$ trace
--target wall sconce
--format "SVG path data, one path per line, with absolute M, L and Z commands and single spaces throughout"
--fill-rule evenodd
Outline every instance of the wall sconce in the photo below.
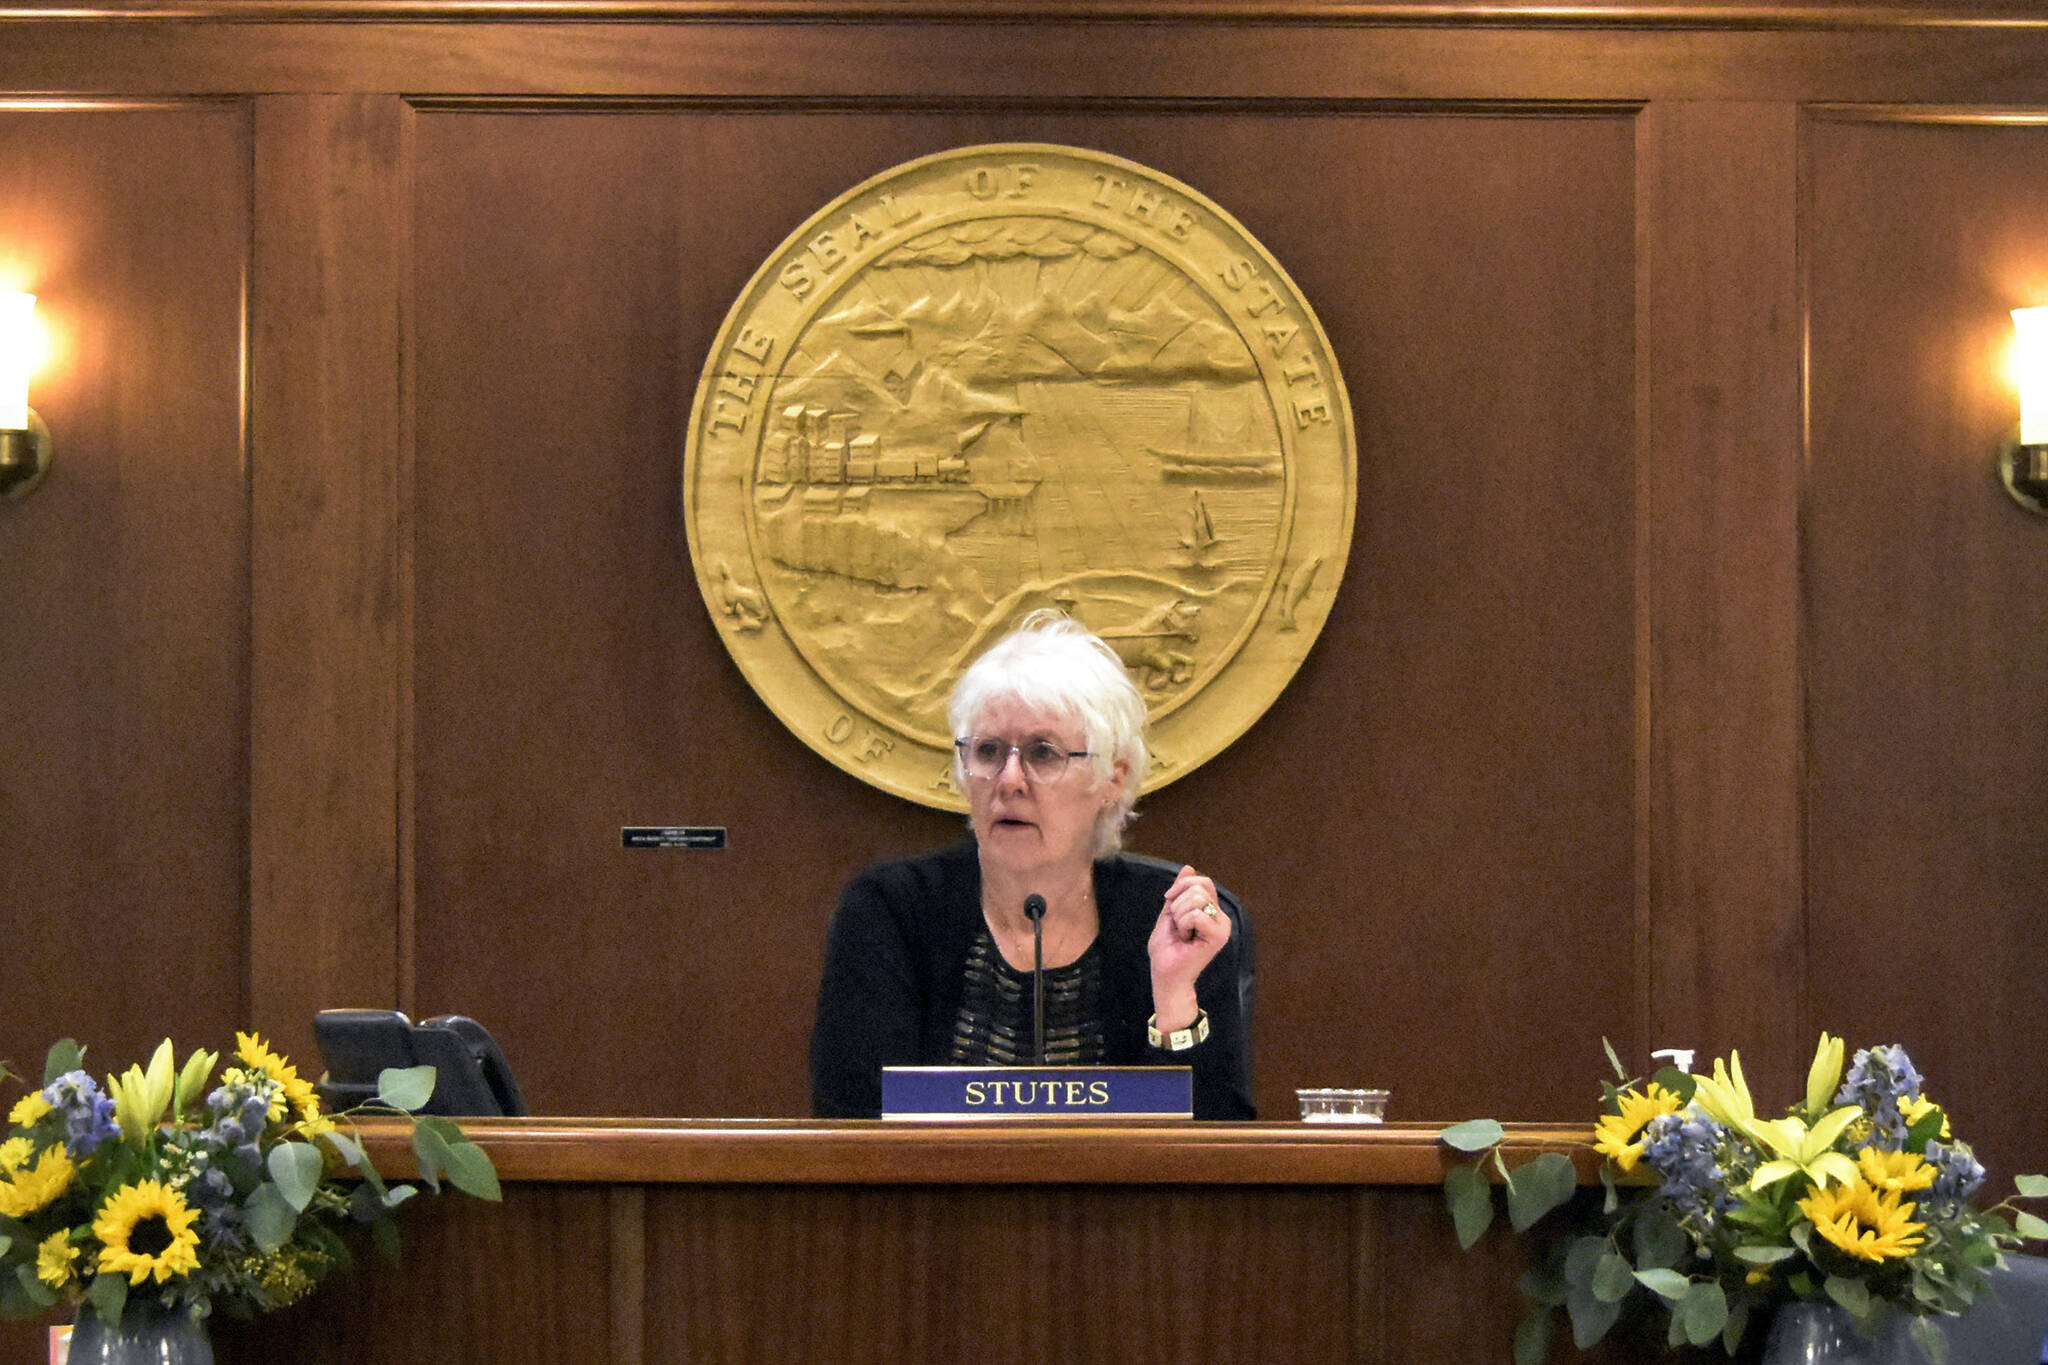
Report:
M 0 293 L 0 495 L 12 499 L 20 498 L 36 487 L 48 470 L 53 450 L 50 430 L 28 404 L 28 383 L 37 353 L 33 323 L 34 295 L 22 293 Z
M 2002 448 L 1997 465 L 2001 481 L 2015 501 L 2034 514 L 2048 516 L 2048 307 L 2014 309 L 2015 343 L 2013 373 L 2020 397 L 2021 417 L 2019 427 Z

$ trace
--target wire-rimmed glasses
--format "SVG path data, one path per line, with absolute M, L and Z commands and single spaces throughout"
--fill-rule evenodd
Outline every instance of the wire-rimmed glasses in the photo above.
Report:
M 996 736 L 973 735 L 955 741 L 966 775 L 973 780 L 993 780 L 1000 776 L 1012 754 L 1016 754 L 1026 777 L 1035 782 L 1053 782 L 1067 771 L 1069 760 L 1091 756 L 1088 750 L 1069 750 L 1043 737 L 1028 739 L 1017 745 Z

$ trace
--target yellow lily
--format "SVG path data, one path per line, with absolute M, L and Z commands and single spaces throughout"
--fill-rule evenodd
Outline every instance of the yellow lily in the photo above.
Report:
M 115 1116 L 125 1140 L 139 1147 L 144 1146 L 161 1122 L 171 1102 L 175 1080 L 172 1043 L 166 1038 L 154 1053 L 146 1073 L 134 1064 L 120 1077 L 108 1076 L 107 1093 L 115 1100 Z
M 1799 1119 L 1790 1117 L 1754 1124 L 1756 1136 L 1779 1156 L 1757 1168 L 1748 1185 L 1757 1191 L 1797 1173 L 1809 1176 L 1818 1190 L 1826 1188 L 1831 1178 L 1846 1185 L 1858 1181 L 1858 1167 L 1850 1157 L 1832 1149 L 1849 1123 L 1862 1115 L 1861 1107 L 1851 1105 L 1834 1110 L 1810 1126 Z
M 1808 1076 L 1806 1090 L 1806 1108 L 1808 1113 L 1819 1113 L 1830 1103 L 1840 1086 L 1844 1054 L 1844 1040 L 1840 1037 L 1832 1037 L 1823 1030 Z
M 1753 1101 L 1740 1065 L 1739 1052 L 1731 1050 L 1727 1063 L 1716 1058 L 1712 1076 L 1694 1076 L 1694 1102 L 1720 1124 L 1754 1140 L 1761 1140 Z

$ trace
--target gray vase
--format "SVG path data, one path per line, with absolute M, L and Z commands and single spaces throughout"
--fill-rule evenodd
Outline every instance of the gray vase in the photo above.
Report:
M 204 1321 L 183 1310 L 167 1310 L 152 1299 L 129 1304 L 118 1328 L 108 1328 L 92 1310 L 82 1310 L 73 1329 L 68 1358 L 70 1365 L 214 1365 L 214 1357 Z
M 1762 1358 L 1762 1365 L 1906 1365 L 1921 1360 L 1904 1332 L 1905 1323 L 1889 1316 L 1873 1340 L 1859 1332 L 1852 1316 L 1833 1303 L 1797 1302 L 1781 1306 L 1774 1315 Z

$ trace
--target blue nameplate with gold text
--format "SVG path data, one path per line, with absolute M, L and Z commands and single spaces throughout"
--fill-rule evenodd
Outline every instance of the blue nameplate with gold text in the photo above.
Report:
M 882 1118 L 895 1120 L 1040 1119 L 1192 1118 L 1192 1073 L 1189 1067 L 884 1067 L 882 1073 Z

